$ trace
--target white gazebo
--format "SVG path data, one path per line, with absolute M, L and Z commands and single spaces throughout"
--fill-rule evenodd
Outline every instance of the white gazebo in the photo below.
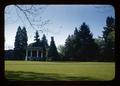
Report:
M 25 58 L 26 62 L 28 60 L 40 60 L 44 58 L 43 56 L 43 52 L 44 52 L 45 52 L 45 57 L 47 57 L 48 49 L 46 49 L 46 52 L 44 51 L 43 50 L 43 46 L 39 45 L 36 46 L 35 43 L 31 43 L 26 49 L 26 54 Z

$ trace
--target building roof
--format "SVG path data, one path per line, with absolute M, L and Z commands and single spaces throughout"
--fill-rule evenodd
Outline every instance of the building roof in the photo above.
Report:
M 41 43 L 39 43 L 33 42 L 35 43 L 30 43 L 27 47 L 26 49 L 31 50 L 32 50 L 41 49 L 39 50 L 43 49 L 43 47 Z M 50 48 L 48 47 L 50 46 L 46 46 L 46 49 Z
M 39 43 L 33 42 L 35 43 L 30 43 L 27 47 L 26 49 L 29 50 L 37 50 L 35 49 L 39 50 L 37 49 L 41 50 L 42 48 L 42 47 L 41 43 Z
M 27 46 L 30 48 L 37 47 L 42 47 L 41 43 L 39 43 L 33 42 L 35 43 L 31 43 Z

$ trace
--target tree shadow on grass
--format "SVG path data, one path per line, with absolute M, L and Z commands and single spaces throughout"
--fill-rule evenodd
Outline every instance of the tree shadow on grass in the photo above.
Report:
M 88 77 L 78 76 L 79 77 L 75 76 L 67 76 L 63 74 L 49 73 L 38 73 L 30 72 L 16 71 L 6 71 L 5 74 L 5 78 L 9 80 L 18 80 L 29 81 L 27 80 L 32 81 L 82 81 L 86 80 L 91 81 L 98 81 L 101 79 L 97 79 L 92 77 Z

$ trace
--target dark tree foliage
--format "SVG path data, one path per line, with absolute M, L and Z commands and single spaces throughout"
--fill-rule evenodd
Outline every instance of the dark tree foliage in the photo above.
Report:
M 48 42 L 44 33 L 41 41 L 44 47 L 48 47 Z
M 47 50 L 46 50 L 48 47 L 48 42 L 44 33 L 41 41 L 41 43 L 43 47 L 43 55 L 44 59 L 42 60 L 46 60 L 46 56 L 45 56 L 47 52 Z
M 27 41 L 28 39 L 26 29 L 24 26 L 22 30 L 20 26 L 19 26 L 15 37 L 14 50 L 14 55 L 15 59 L 24 59 L 25 55 L 25 49 L 27 46 Z
M 76 52 L 78 48 L 78 42 L 77 41 L 79 40 L 76 40 L 77 35 L 75 38 L 75 35 L 71 35 L 70 37 L 70 34 L 66 40 L 65 45 L 65 55 L 66 59 L 73 60 L 77 59 L 76 58 Z
M 96 60 L 95 56 L 96 58 L 98 54 L 98 47 L 93 38 L 92 32 L 91 34 L 89 27 L 87 26 L 89 25 L 87 25 L 84 23 L 83 23 L 80 28 L 79 34 L 81 46 L 80 47 L 79 54 L 80 52 L 80 57 L 79 58 L 85 61 L 91 61 Z
M 51 37 L 51 41 L 48 53 L 48 59 L 54 61 L 59 60 L 58 52 L 55 44 L 54 39 L 55 38 Z
M 65 59 L 69 59 L 72 58 L 73 54 L 72 56 L 72 40 L 70 34 L 66 40 L 65 45 L 65 55 L 67 58 Z
M 41 42 L 40 41 L 39 36 L 39 34 L 37 30 L 34 37 L 35 39 L 33 40 L 37 43 Z
M 14 50 L 5 50 L 5 57 L 4 55 L 5 59 L 6 60 L 13 60 L 14 58 Z
M 20 26 L 19 26 L 15 37 L 14 50 L 14 55 L 15 59 L 19 59 L 23 58 L 22 51 L 23 51 L 22 48 L 22 38 L 21 31 L 22 31 Z
M 115 28 L 115 22 L 114 18 L 110 17 L 107 17 L 106 22 L 106 27 L 104 27 L 103 36 L 103 37 L 106 43 L 108 41 L 108 37 L 109 33 L 113 31 Z
M 104 61 L 104 48 L 105 42 L 103 38 L 103 37 L 98 36 L 100 37 L 96 38 L 95 37 L 95 42 L 98 46 L 99 50 L 99 54 L 97 60 L 100 61 Z
M 79 32 L 77 28 L 78 27 L 75 27 L 74 34 L 76 37 L 78 36 Z
M 103 36 L 104 42 L 105 40 L 104 49 L 104 57 L 105 59 L 103 60 L 108 61 L 114 61 L 114 51 L 115 53 L 114 48 L 114 41 L 112 40 L 116 40 L 114 38 L 115 32 L 114 34 L 115 30 L 115 21 L 113 17 L 107 17 L 106 22 L 106 27 L 104 27 Z M 112 37 L 113 37 L 113 38 L 112 39 Z
M 98 46 L 94 41 L 92 34 L 90 31 L 89 27 L 84 22 L 79 29 L 79 32 L 76 27 L 75 29 L 74 32 L 74 34 L 70 36 L 70 34 L 66 40 L 65 45 L 65 56 L 69 58 L 71 60 L 75 60 L 79 61 L 77 60 L 84 61 L 95 61 L 98 54 Z
M 22 59 L 24 60 L 26 54 L 25 51 L 26 53 L 27 41 L 28 41 L 27 32 L 25 27 L 24 26 L 21 32 L 22 38 L 22 48 L 21 53 L 23 58 Z
M 20 26 L 19 25 L 17 32 L 16 33 L 14 46 L 15 46 L 14 50 L 20 50 L 22 47 L 21 48 L 22 44 L 21 42 L 22 38 L 21 31 L 22 31 Z
M 41 46 L 41 40 L 40 40 L 38 31 L 35 32 L 34 41 L 35 41 L 34 46 L 35 47 Z
M 25 27 L 24 26 L 22 31 L 23 37 L 23 47 L 26 48 L 27 46 L 28 37 L 27 36 L 27 32 Z

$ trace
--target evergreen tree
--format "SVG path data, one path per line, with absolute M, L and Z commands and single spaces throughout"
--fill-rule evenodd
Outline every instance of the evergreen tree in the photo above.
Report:
M 21 53 L 22 45 L 21 41 L 22 41 L 21 31 L 21 27 L 19 26 L 16 33 L 14 45 L 14 59 L 20 59 L 21 55 L 22 57 Z
M 26 29 L 24 26 L 22 30 L 20 26 L 19 25 L 15 38 L 15 40 L 14 47 L 15 45 L 14 50 L 14 55 L 16 59 L 24 59 L 25 55 L 25 49 L 27 46 L 27 34 Z
M 73 45 L 72 43 L 74 50 L 73 48 L 74 55 L 74 59 L 79 60 L 79 54 L 78 54 L 80 50 L 81 45 L 80 34 L 80 30 L 79 32 L 77 28 L 75 28 L 74 32 Z
M 75 26 L 74 34 L 73 35 L 69 35 L 65 42 L 65 55 L 66 59 L 71 60 L 75 60 L 77 55 L 78 54 L 74 51 L 77 51 L 80 44 L 78 42 L 78 37 L 79 39 L 78 35 L 79 33 L 76 27 Z
M 106 22 L 106 27 L 104 27 L 103 36 L 103 37 L 106 43 L 108 41 L 108 37 L 109 33 L 113 31 L 115 27 L 115 23 L 114 18 L 110 17 L 107 17 Z
M 71 50 L 70 52 L 71 48 L 70 43 L 71 45 L 70 41 L 71 43 L 71 39 L 70 34 L 66 40 L 65 45 L 65 55 L 67 58 L 65 59 L 70 59 L 71 55 Z
M 34 39 L 36 43 L 40 42 L 39 35 L 38 31 L 36 31 L 34 38 L 36 39 Z
M 41 43 L 43 47 L 43 55 L 44 59 L 42 60 L 46 60 L 46 55 L 45 57 L 46 53 L 46 49 L 48 48 L 48 42 L 45 35 L 44 33 L 41 41 Z
M 93 38 L 92 32 L 91 34 L 89 27 L 87 26 L 89 25 L 84 24 L 86 23 L 84 21 L 80 28 L 79 34 L 80 38 L 80 41 L 81 45 L 79 50 L 80 58 L 85 61 L 90 61 L 95 60 L 98 54 L 98 46 L 95 42 Z
M 43 46 L 48 47 L 48 42 L 45 35 L 44 33 L 41 41 L 43 45 Z
M 23 38 L 23 39 L 22 43 L 23 41 L 23 47 L 26 48 L 27 46 L 28 37 L 27 36 L 27 32 L 25 27 L 23 27 L 22 32 L 23 36 L 22 34 Z
M 20 50 L 21 48 L 21 43 L 22 45 L 21 40 L 22 40 L 21 31 L 22 31 L 20 26 L 19 26 L 16 33 L 14 46 L 14 50 Z
M 27 36 L 27 32 L 25 27 L 24 26 L 21 32 L 22 40 L 21 42 L 22 44 L 21 54 L 23 58 L 21 59 L 25 59 L 26 51 L 28 38 Z
M 105 40 L 105 44 L 104 47 L 105 45 L 104 50 L 104 56 L 106 59 L 106 61 L 114 61 L 114 40 L 113 42 L 115 35 L 114 37 L 115 33 L 115 22 L 114 18 L 110 17 L 107 17 L 106 22 L 106 27 L 104 27 L 103 36 L 104 42 Z
M 88 25 L 87 25 L 84 23 L 83 23 L 80 28 L 78 32 L 77 28 L 75 28 L 74 33 L 74 34 L 70 36 L 70 34 L 66 40 L 65 45 L 65 56 L 70 59 L 73 60 L 87 61 L 91 61 L 96 60 L 96 58 L 98 54 L 98 46 L 95 42 L 93 38 L 92 33 L 91 33 L 89 28 Z
M 78 27 L 75 27 L 74 34 L 76 36 L 78 36 L 79 32 L 77 28 Z
M 55 38 L 51 37 L 51 41 L 49 49 L 48 54 L 49 59 L 55 61 L 55 60 L 59 60 L 58 52 L 55 44 L 54 39 Z
M 34 46 L 39 47 L 37 46 L 41 46 L 41 42 L 39 38 L 39 34 L 37 30 L 34 37 L 35 44 L 34 42 Z

